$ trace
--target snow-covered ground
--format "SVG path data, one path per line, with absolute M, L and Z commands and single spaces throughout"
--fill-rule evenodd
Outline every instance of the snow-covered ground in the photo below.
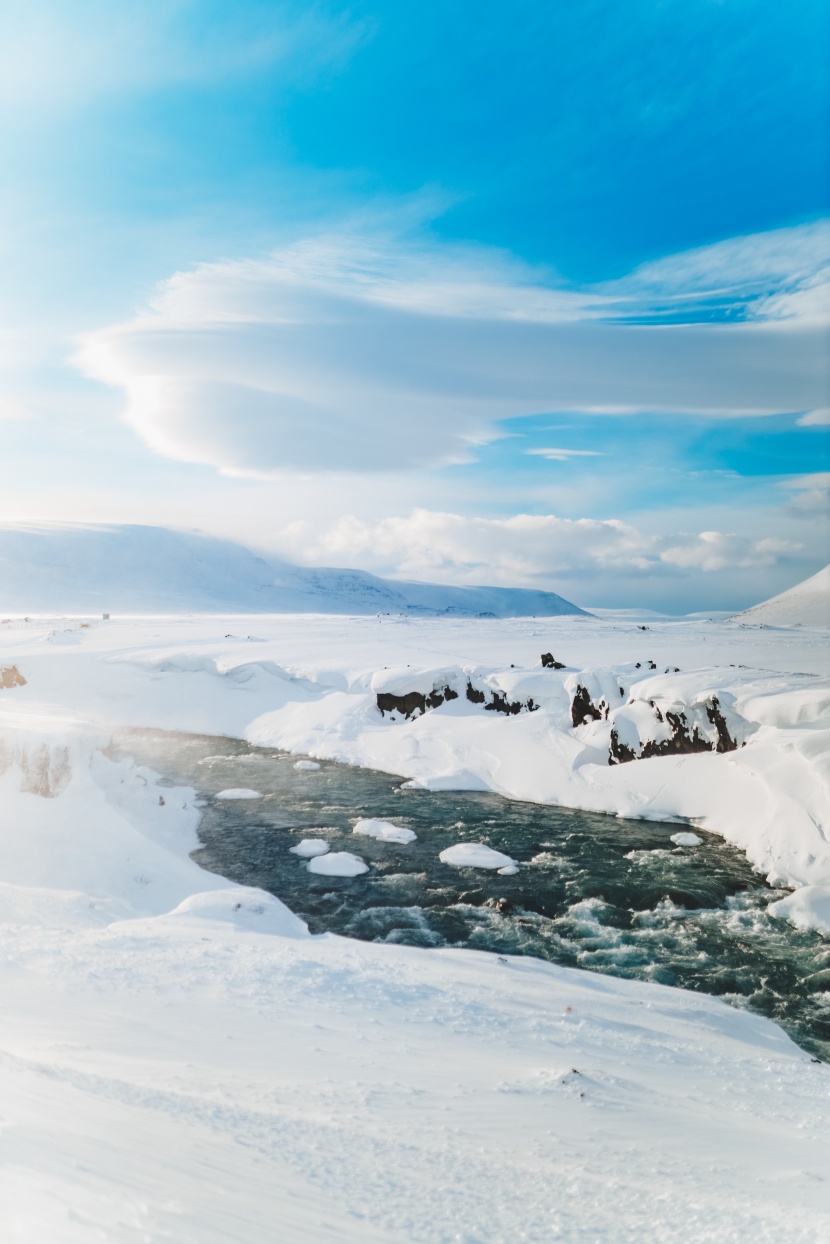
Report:
M 771 1023 L 697 994 L 469 951 L 434 951 L 308 936 L 300 921 L 270 895 L 230 885 L 191 862 L 199 814 L 192 791 L 158 785 L 154 773 L 100 752 L 112 728 L 130 724 L 238 736 L 307 754 L 380 767 L 428 787 L 466 786 L 620 813 L 693 820 L 734 840 L 774 879 L 805 888 L 782 902 L 782 916 L 823 927 L 830 884 L 828 747 L 830 660 L 825 634 L 722 623 L 583 618 L 480 620 L 205 616 L 102 621 L 38 619 L 0 623 L 0 713 L 0 919 L 3 923 L 0 1132 L 0 1223 L 9 1241 L 218 1244 L 288 1241 L 820 1241 L 830 1233 L 830 1186 L 824 1156 L 830 1119 L 830 1076 Z M 699 749 L 736 744 L 734 750 L 665 753 L 682 735 Z

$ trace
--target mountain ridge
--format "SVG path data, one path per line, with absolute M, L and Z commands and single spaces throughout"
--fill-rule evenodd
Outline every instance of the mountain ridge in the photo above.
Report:
M 299 566 L 255 553 L 243 545 L 193 531 L 136 524 L 76 524 L 22 523 L 0 525 L 0 610 L 4 613 L 169 613 L 192 612 L 373 614 L 402 613 L 418 616 L 485 617 L 591 615 L 555 593 L 521 588 L 445 585 L 386 579 L 361 570 Z

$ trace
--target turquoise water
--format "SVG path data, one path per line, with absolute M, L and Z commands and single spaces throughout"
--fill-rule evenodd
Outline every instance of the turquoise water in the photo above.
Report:
M 816 987 L 830 968 L 830 941 L 771 918 L 765 908 L 782 894 L 767 886 L 737 849 L 700 830 L 701 847 L 676 847 L 669 838 L 683 827 L 509 800 L 485 793 L 405 791 L 401 778 L 326 761 L 313 773 L 295 770 L 296 757 L 223 738 L 131 731 L 120 737 L 117 750 L 153 767 L 170 781 L 194 786 L 206 802 L 199 831 L 202 846 L 193 856 L 204 867 L 239 883 L 263 887 L 287 903 L 315 932 L 329 931 L 366 940 L 425 946 L 463 946 L 506 954 L 532 955 L 565 965 L 703 991 L 776 1020 L 808 1051 L 830 1061 L 830 986 Z M 370 871 L 353 879 L 317 876 L 288 849 L 302 837 L 319 837 L 366 860 Z M 442 849 L 458 842 L 482 842 L 517 859 L 522 866 L 516 876 L 452 867 L 438 860 Z M 351 834 L 358 816 L 389 820 L 415 831 L 418 840 L 405 847 Z M 229 787 L 250 787 L 264 794 L 259 800 L 218 800 L 216 794 Z

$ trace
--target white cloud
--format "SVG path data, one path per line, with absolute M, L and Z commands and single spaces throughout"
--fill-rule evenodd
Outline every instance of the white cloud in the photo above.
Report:
M 500 254 L 453 246 L 419 247 L 328 237 L 294 246 L 263 259 L 205 265 L 165 281 L 148 309 L 126 324 L 88 335 L 77 358 L 87 375 L 126 391 L 126 419 L 154 450 L 174 458 L 208 464 L 227 472 L 267 475 L 287 470 L 391 470 L 465 460 L 472 445 L 493 438 L 497 419 L 553 411 L 634 410 L 728 415 L 806 411 L 821 405 L 827 377 L 822 330 L 801 323 L 663 324 L 624 322 L 645 314 L 651 294 L 612 300 L 605 292 L 553 289 L 536 273 Z
M 741 535 L 712 531 L 655 536 L 618 520 L 564 519 L 554 515 L 519 514 L 506 518 L 485 518 L 417 509 L 405 517 L 391 517 L 372 522 L 347 515 L 315 531 L 309 523 L 294 523 L 276 536 L 276 547 L 283 556 L 318 565 L 354 565 L 399 577 L 449 582 L 536 586 L 553 584 L 558 579 L 592 579 L 604 575 L 671 576 L 680 573 L 768 567 L 799 552 L 801 544 L 776 538 L 750 539 Z
M 566 461 L 570 458 L 577 457 L 594 457 L 605 456 L 598 451 L 568 449 L 562 448 L 547 447 L 545 448 L 537 448 L 526 450 L 525 453 L 530 456 L 540 456 L 552 461 Z
M 801 426 L 826 426 L 830 425 L 830 407 L 823 407 L 808 412 L 801 416 L 796 422 Z

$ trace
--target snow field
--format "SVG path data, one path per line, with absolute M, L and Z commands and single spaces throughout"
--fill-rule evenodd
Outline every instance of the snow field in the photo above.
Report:
M 706 996 L 576 971 L 528 959 L 311 937 L 302 921 L 270 894 L 228 883 L 193 863 L 199 813 L 192 789 L 160 785 L 152 770 L 103 755 L 108 728 L 120 722 L 225 732 L 274 710 L 313 711 L 321 747 L 374 755 L 375 740 L 394 739 L 396 763 L 426 783 L 464 772 L 470 781 L 542 783 L 587 768 L 597 771 L 589 790 L 647 790 L 652 767 L 685 798 L 712 782 L 730 807 L 748 788 L 729 777 L 766 730 L 759 767 L 777 810 L 793 782 L 812 774 L 811 809 L 820 804 L 820 718 L 804 726 L 761 726 L 742 752 L 640 761 L 602 770 L 546 709 L 504 718 L 454 700 L 408 724 L 378 724 L 363 671 L 340 671 L 346 689 L 307 664 L 292 673 L 238 666 L 218 652 L 171 649 L 169 630 L 147 660 L 152 633 L 115 628 L 96 652 L 99 635 L 46 657 L 24 630 L 15 654 L 28 683 L 0 692 L 0 883 L 2 1026 L 0 1030 L 0 1225 L 5 1239 L 43 1244 L 242 1244 L 273 1244 L 276 1223 L 285 1244 L 324 1242 L 640 1244 L 641 1240 L 816 1244 L 830 1233 L 825 1147 L 830 1121 L 829 1068 L 813 1062 L 772 1023 Z M 818 886 L 784 899 L 788 918 L 816 921 L 824 910 Z M 308 868 L 325 876 L 338 856 L 366 865 L 347 852 L 309 857 Z M 629 787 L 600 786 L 626 770 L 633 771 Z M 756 688 L 777 675 L 748 674 Z

